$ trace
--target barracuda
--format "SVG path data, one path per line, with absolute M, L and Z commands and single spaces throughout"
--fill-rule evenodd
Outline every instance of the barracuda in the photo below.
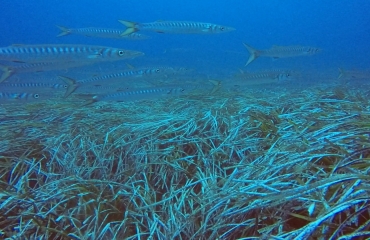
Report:
M 149 23 L 138 23 L 122 20 L 118 21 L 128 28 L 120 35 L 127 35 L 131 34 L 140 30 L 145 30 L 154 31 L 160 33 L 171 33 L 194 34 L 207 34 L 222 33 L 231 31 L 235 30 L 234 28 L 215 24 L 209 23 L 196 22 L 182 21 L 157 21 Z
M 85 106 L 91 104 L 98 101 L 132 101 L 146 99 L 154 97 L 158 97 L 171 96 L 182 94 L 185 92 L 185 88 L 177 86 L 165 86 L 167 87 L 145 88 L 141 89 L 137 89 L 129 91 L 116 92 L 102 95 L 98 95 L 94 96 L 92 100 L 89 101 L 82 106 Z
M 258 50 L 244 43 L 244 45 L 247 49 L 250 55 L 250 56 L 245 66 L 249 65 L 254 60 L 259 57 L 269 57 L 277 59 L 278 58 L 283 58 L 301 56 L 308 56 L 316 54 L 320 52 L 321 50 L 320 48 L 305 46 L 278 46 L 274 45 L 272 48 L 264 50 Z
M 39 99 L 40 95 L 35 93 L 23 93 L 5 92 L 0 92 L 0 101 L 12 100 L 30 100 Z
M 42 83 L 32 82 L 28 82 L 26 83 L 1 83 L 0 86 L 0 90 L 7 88 L 21 88 L 19 89 L 26 88 L 44 88 L 61 89 L 67 89 L 69 85 L 65 84 L 53 83 Z
M 94 62 L 84 61 L 67 61 L 65 62 L 47 62 L 25 63 L 18 63 L 15 65 L 4 65 L 0 64 L 0 70 L 3 72 L 0 78 L 0 84 L 11 76 L 17 73 L 32 72 L 40 72 L 56 70 L 63 69 L 73 68 L 82 66 L 87 65 L 94 64 Z
M 121 49 L 102 46 L 84 45 L 70 45 L 17 45 L 0 48 L 0 60 L 26 63 L 45 62 L 54 62 L 77 61 L 114 61 L 127 58 L 131 58 L 143 55 L 142 52 Z
M 110 74 L 96 77 L 89 78 L 77 81 L 71 78 L 63 76 L 59 76 L 68 86 L 66 92 L 64 96 L 65 98 L 69 96 L 71 94 L 79 87 L 84 84 L 94 83 L 96 82 L 103 81 L 107 81 L 112 79 L 125 78 L 141 77 L 146 76 L 150 76 L 164 74 L 169 73 L 173 73 L 176 71 L 172 68 L 168 67 L 158 67 L 156 68 L 149 68 L 134 70 L 129 70 L 117 73 Z
M 345 70 L 341 68 L 339 68 L 339 72 L 338 79 L 342 78 L 345 79 L 370 79 L 370 71 L 368 70 L 359 71 L 349 70 Z
M 71 34 L 83 35 L 84 36 L 102 38 L 126 39 L 133 40 L 141 40 L 148 39 L 151 37 L 138 33 L 132 33 L 128 35 L 123 35 L 121 34 L 125 31 L 123 30 L 118 29 L 96 28 L 92 27 L 84 28 L 69 28 L 61 26 L 57 26 L 61 31 L 59 35 L 57 35 L 57 37 L 64 36 Z

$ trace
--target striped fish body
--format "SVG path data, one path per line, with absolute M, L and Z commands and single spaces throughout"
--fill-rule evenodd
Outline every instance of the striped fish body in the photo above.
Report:
M 242 75 L 241 76 L 242 79 L 247 81 L 252 80 L 277 80 L 281 79 L 284 75 L 284 73 L 278 73 L 270 72 L 272 73 L 266 72 L 262 72 L 264 73 L 246 73 Z
M 264 84 L 275 84 L 290 80 L 292 77 L 290 72 L 286 71 L 266 71 L 268 72 L 251 73 L 251 72 L 242 74 L 237 76 L 236 80 L 233 83 L 239 86 L 261 85 Z
M 338 79 L 342 78 L 343 79 L 347 80 L 352 79 L 370 79 L 370 72 L 369 70 L 365 71 L 360 71 L 348 70 L 344 70 L 341 68 L 339 68 L 339 74 Z
M 112 79 L 127 78 L 134 78 L 138 77 L 151 76 L 169 73 L 171 73 L 175 71 L 171 68 L 161 67 L 157 68 L 149 68 L 133 70 L 129 70 L 117 73 L 109 74 L 81 80 L 76 82 L 78 84 L 83 84 L 99 82 L 104 81 L 108 81 Z
M 128 91 L 116 92 L 108 94 L 94 96 L 93 100 L 86 104 L 89 104 L 98 101 L 134 101 L 138 100 L 156 98 L 161 97 L 172 96 L 176 96 L 184 93 L 185 89 L 181 87 L 175 86 L 168 86 L 164 87 L 148 88 L 136 89 Z
M 68 85 L 66 84 L 52 83 L 30 82 L 27 82 L 23 83 L 1 83 L 0 86 L 0 91 L 4 90 L 5 89 L 27 89 L 34 88 L 38 89 L 42 88 L 47 89 L 67 89 Z
M 106 82 L 110 80 L 116 79 L 127 78 L 132 78 L 157 75 L 158 76 L 163 75 L 169 72 L 171 73 L 174 72 L 174 69 L 169 67 L 160 67 L 156 68 L 149 68 L 133 70 L 127 70 L 122 72 L 109 74 L 101 76 L 94 77 L 77 81 L 73 79 L 67 77 L 61 76 L 59 76 L 68 86 L 65 94 L 64 97 L 67 97 L 73 93 L 78 88 L 83 85 L 92 84 L 94 84 L 98 82 Z
M 89 61 L 114 61 L 127 58 L 131 58 L 143 55 L 141 52 L 107 47 L 102 46 L 84 45 L 22 45 L 18 46 L 0 47 L 0 60 L 28 63 L 43 62 Z
M 14 74 L 18 73 L 29 72 L 40 72 L 71 68 L 78 67 L 86 65 L 92 64 L 95 62 L 83 61 L 67 61 L 65 62 L 46 62 L 24 63 L 19 63 L 11 65 L 4 65 L 0 64 L 0 69 L 2 72 L 2 74 L 0 78 L 0 83 L 1 83 Z
M 124 24 L 127 28 L 122 35 L 127 35 L 140 30 L 145 30 L 152 31 L 160 33 L 168 33 L 191 34 L 207 34 L 222 33 L 231 31 L 235 30 L 234 28 L 215 24 L 211 23 L 193 22 L 187 21 L 157 21 L 149 23 L 136 23 L 127 21 L 120 20 L 118 21 Z
M 138 33 L 133 33 L 128 35 L 124 35 L 123 37 L 122 32 L 123 34 L 124 30 L 118 29 L 96 28 L 92 27 L 84 28 L 68 28 L 61 26 L 57 26 L 61 31 L 61 32 L 58 36 L 58 37 L 67 35 L 71 34 L 84 35 L 82 36 L 101 38 L 125 39 L 134 40 L 141 40 L 148 39 L 151 37 Z
M 307 56 L 316 54 L 321 51 L 320 50 L 320 49 L 315 47 L 301 46 L 273 46 L 272 48 L 265 50 L 259 50 L 259 56 L 262 56 L 276 58 L 283 58 L 290 57 L 303 56 Z
M 308 56 L 313 55 L 318 53 L 322 50 L 320 49 L 315 47 L 303 46 L 273 46 L 272 48 L 264 50 L 259 50 L 252 47 L 244 43 L 244 45 L 247 49 L 250 55 L 248 60 L 245 65 L 246 66 L 250 64 L 252 62 L 259 57 L 285 58 L 291 57 L 304 56 Z
M 6 101 L 27 101 L 36 100 L 40 98 L 39 94 L 34 93 L 14 92 L 0 92 L 0 100 L 1 102 Z

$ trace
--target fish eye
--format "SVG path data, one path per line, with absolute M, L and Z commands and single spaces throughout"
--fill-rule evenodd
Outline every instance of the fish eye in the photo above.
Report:
M 154 70 L 158 73 L 160 72 L 160 69 L 158 69 Z
M 39 98 L 39 94 L 35 94 L 32 96 L 36 99 L 38 99 Z
M 225 30 L 225 27 L 220 27 L 221 31 Z
M 63 85 L 63 88 L 67 89 L 68 87 L 68 85 Z
M 124 54 L 124 52 L 125 51 L 122 50 L 118 51 L 118 55 L 121 56 L 125 55 Z

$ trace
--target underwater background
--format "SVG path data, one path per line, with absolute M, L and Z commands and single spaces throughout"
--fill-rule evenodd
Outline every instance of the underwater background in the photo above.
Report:
M 0 108 L 0 236 L 5 239 L 367 239 L 370 235 L 370 123 L 370 2 L 365 0 L 259 1 L 243 0 L 227 1 L 116 1 L 72 1 L 42 0 L 36 1 L 2 0 L 0 6 Z M 73 28 L 95 28 L 131 29 L 117 20 L 135 22 L 134 33 L 143 34 L 143 39 L 103 38 L 72 33 L 59 36 L 64 31 L 58 27 Z M 82 59 L 73 54 L 65 61 L 57 48 L 76 53 L 76 47 L 85 45 L 130 50 L 142 53 L 117 60 L 101 60 L 102 51 L 94 51 Z M 209 23 L 233 28 L 223 32 L 202 34 L 210 29 L 195 29 L 198 33 L 174 32 L 175 21 Z M 55 58 L 45 59 L 37 54 L 54 45 Z M 146 23 L 159 24 L 169 21 L 165 31 L 142 27 Z M 184 22 L 181 27 L 192 27 Z

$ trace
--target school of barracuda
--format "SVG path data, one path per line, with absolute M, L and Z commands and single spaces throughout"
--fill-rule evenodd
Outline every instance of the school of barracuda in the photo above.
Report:
M 167 67 L 163 66 L 151 67 L 134 67 L 127 63 L 128 69 L 96 76 L 78 79 L 68 75 L 68 71 L 64 74 L 60 74 L 56 80 L 51 82 L 23 81 L 17 83 L 15 76 L 22 73 L 46 72 L 56 70 L 65 70 L 102 63 L 133 59 L 137 57 L 145 57 L 145 53 L 138 51 L 107 46 L 72 44 L 45 44 L 29 45 L 16 44 L 6 47 L 0 47 L 0 102 L 6 102 L 29 101 L 48 98 L 56 89 L 65 92 L 61 95 L 61 99 L 84 93 L 97 93 L 83 105 L 88 105 L 98 101 L 128 101 L 167 96 L 175 96 L 186 93 L 195 86 L 185 81 L 166 83 L 165 79 L 170 76 L 181 75 L 187 72 L 186 67 Z M 209 23 L 185 21 L 158 21 L 146 23 L 140 23 L 124 20 L 118 20 L 126 28 L 120 29 L 98 28 L 91 27 L 79 28 L 72 28 L 56 25 L 60 32 L 56 37 L 61 37 L 72 34 L 98 38 L 108 38 L 134 40 L 149 40 L 150 36 L 145 35 L 145 31 L 161 33 L 186 34 L 213 34 L 230 32 L 236 30 L 232 27 Z M 259 57 L 284 58 L 302 56 L 309 56 L 321 52 L 320 48 L 305 46 L 277 46 L 264 50 L 258 50 L 244 43 L 249 55 L 246 66 L 250 64 Z M 245 86 L 269 83 L 274 84 L 285 81 L 298 76 L 293 71 L 281 70 L 272 70 L 256 72 L 246 72 L 242 71 L 235 77 L 234 86 Z M 213 94 L 221 88 L 221 81 L 209 79 L 205 82 L 211 86 L 209 93 Z M 340 77 L 350 75 L 360 76 L 360 73 L 346 73 L 340 69 Z M 138 80 L 142 80 L 147 83 L 144 88 L 134 84 Z M 161 81 L 150 81 L 154 78 L 163 80 Z

